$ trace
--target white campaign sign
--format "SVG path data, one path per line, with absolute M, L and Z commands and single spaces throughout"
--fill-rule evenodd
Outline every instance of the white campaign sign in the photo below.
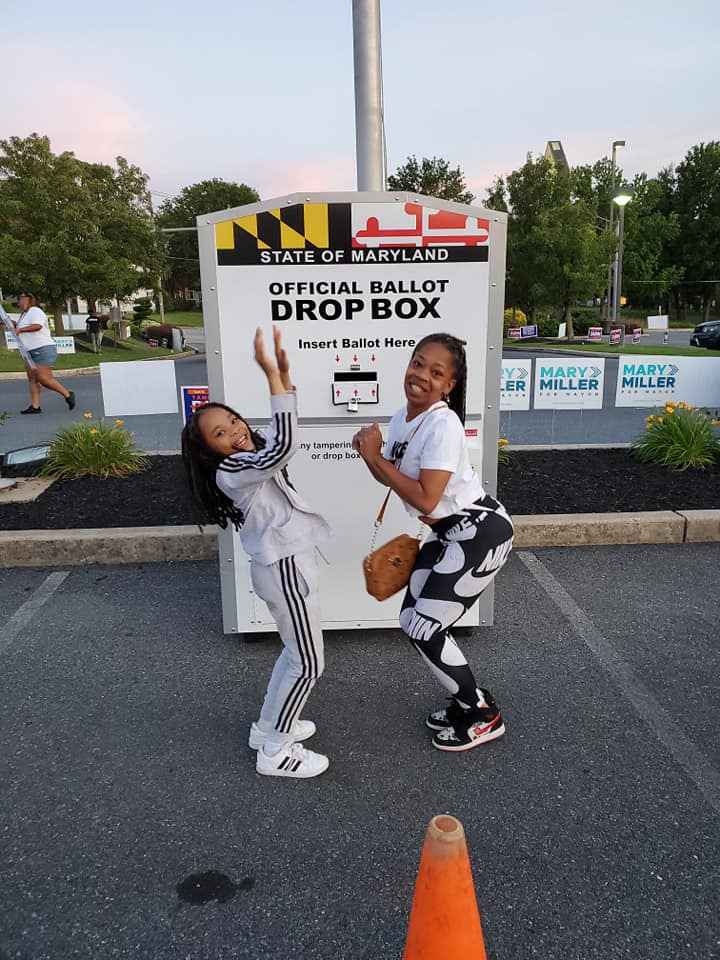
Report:
M 70 336 L 52 337 L 56 345 L 58 354 L 73 354 L 76 352 L 75 347 L 75 342 L 74 337 Z M 6 330 L 5 335 L 7 349 L 12 350 L 18 350 L 18 345 L 17 337 L 12 333 Z
M 605 358 L 593 358 L 587 360 L 583 358 L 553 359 L 536 359 L 535 366 L 534 393 L 534 409 L 601 409 L 603 399 Z
M 702 357 L 620 355 L 619 360 L 616 396 L 616 407 L 649 407 L 660 406 L 670 400 L 687 402 L 697 406 L 716 407 L 720 405 L 720 358 Z
M 503 358 L 501 370 L 500 403 L 500 410 L 530 410 L 530 400 L 532 362 L 531 358 L 513 357 L 511 358 Z

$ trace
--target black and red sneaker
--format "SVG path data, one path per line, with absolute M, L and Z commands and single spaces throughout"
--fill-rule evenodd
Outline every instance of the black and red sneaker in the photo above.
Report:
M 454 697 L 449 697 L 447 707 L 440 708 L 428 715 L 425 721 L 426 726 L 431 730 L 438 731 L 452 726 L 455 721 L 461 720 L 466 712 L 457 702 Z
M 506 730 L 501 714 L 494 699 L 487 691 L 482 691 L 488 706 L 463 712 L 462 717 L 458 718 L 453 710 L 453 725 L 438 731 L 432 738 L 433 747 L 443 751 L 456 752 L 465 751 L 503 736 Z

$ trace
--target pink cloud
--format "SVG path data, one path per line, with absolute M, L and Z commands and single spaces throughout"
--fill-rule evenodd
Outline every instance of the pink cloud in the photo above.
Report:
M 40 49 L 15 43 L 2 46 L 2 60 L 7 63 L 32 62 L 32 70 L 5 72 L 5 108 L 3 122 L 3 136 L 25 136 L 33 132 L 49 136 L 54 151 L 72 150 L 82 160 L 111 163 L 118 154 L 132 159 L 139 152 L 148 131 L 148 125 L 140 113 L 122 97 L 103 85 L 101 72 L 95 68 L 87 69 L 81 62 L 68 59 L 54 50 Z

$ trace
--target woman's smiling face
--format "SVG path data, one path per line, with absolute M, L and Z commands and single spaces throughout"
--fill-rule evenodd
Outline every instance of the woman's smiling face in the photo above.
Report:
M 426 409 L 450 393 L 456 384 L 455 373 L 455 362 L 452 353 L 442 344 L 430 342 L 423 345 L 412 357 L 405 374 L 404 385 L 405 394 L 409 405 L 417 410 Z
M 232 412 L 220 407 L 211 407 L 201 413 L 199 428 L 203 439 L 208 448 L 214 452 L 225 457 L 238 453 L 254 451 L 256 449 L 251 437 L 250 428 L 244 420 Z

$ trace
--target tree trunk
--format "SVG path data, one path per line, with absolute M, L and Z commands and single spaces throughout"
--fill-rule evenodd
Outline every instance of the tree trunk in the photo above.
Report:
M 564 306 L 563 315 L 563 320 L 566 324 L 566 335 L 568 339 L 574 338 L 574 330 L 571 306 L 569 303 Z
M 63 314 L 63 305 L 58 305 L 53 308 L 54 324 L 54 332 L 56 337 L 64 336 L 66 332 L 64 327 Z
M 708 293 L 703 294 L 703 322 L 709 321 L 710 317 L 710 312 L 712 300 L 712 294 L 708 292 Z

